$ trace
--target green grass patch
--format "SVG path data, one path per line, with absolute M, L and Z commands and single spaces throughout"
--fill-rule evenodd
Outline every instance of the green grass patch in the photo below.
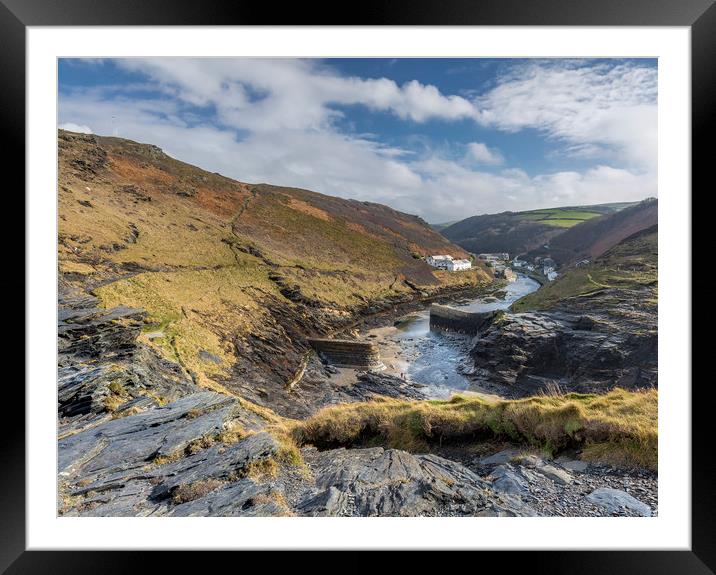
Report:
M 538 223 L 541 223 L 555 227 L 570 228 L 582 222 L 603 215 L 597 211 L 563 208 L 547 209 L 535 210 L 527 212 L 522 212 L 518 214 L 520 218 Z

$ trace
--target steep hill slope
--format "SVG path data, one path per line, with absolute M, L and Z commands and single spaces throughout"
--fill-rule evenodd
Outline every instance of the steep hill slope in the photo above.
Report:
M 649 309 L 656 305 L 658 278 L 658 226 L 654 225 L 629 236 L 602 254 L 587 265 L 567 268 L 557 280 L 546 285 L 541 289 L 515 302 L 513 309 L 517 311 L 536 310 L 548 310 L 560 307 L 576 305 L 580 299 L 588 300 L 593 308 L 598 304 L 603 308 L 616 299 L 634 299 L 637 306 Z M 605 241 L 599 238 L 598 243 Z
M 471 287 L 492 279 L 483 267 L 461 274 L 434 271 L 418 258 L 436 252 L 465 257 L 465 252 L 429 228 L 421 219 L 375 204 L 330 197 L 304 190 L 238 182 L 173 159 L 154 146 L 119 139 L 59 131 L 59 267 L 61 284 L 92 292 L 106 308 L 122 305 L 147 310 L 141 341 L 180 365 L 201 385 L 226 388 L 267 406 L 287 405 L 288 385 L 300 370 L 307 352 L 306 336 L 324 334 L 351 323 L 363 313 L 375 311 L 446 289 Z
M 653 226 L 628 237 L 586 265 L 567 267 L 558 279 L 514 303 L 510 313 L 494 323 L 476 339 L 471 354 L 475 362 L 477 375 L 486 383 L 503 386 L 516 396 L 530 395 L 557 386 L 564 390 L 583 392 L 603 392 L 615 387 L 636 388 L 657 386 L 658 333 L 658 228 Z
M 586 258 L 593 258 L 599 256 L 626 238 L 636 233 L 658 224 L 658 203 L 656 199 L 650 198 L 622 210 L 586 221 L 569 229 L 551 240 L 549 250 L 537 249 L 530 255 L 544 255 L 549 254 L 559 265 L 564 265 Z
M 541 247 L 570 228 L 603 215 L 613 213 L 632 204 L 627 202 L 600 205 L 552 208 L 520 212 L 507 212 L 474 216 L 453 224 L 440 230 L 445 237 L 473 253 L 506 251 L 511 254 L 518 255 Z

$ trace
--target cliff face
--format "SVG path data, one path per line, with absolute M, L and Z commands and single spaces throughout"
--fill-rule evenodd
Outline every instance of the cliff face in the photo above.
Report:
M 138 330 L 139 340 L 164 358 L 176 362 L 201 386 L 231 391 L 265 405 L 282 409 L 290 404 L 285 389 L 303 367 L 309 348 L 305 337 L 324 335 L 369 313 L 443 289 L 474 286 L 492 279 L 484 267 L 458 274 L 434 271 L 419 258 L 435 252 L 461 257 L 466 253 L 432 230 L 424 221 L 381 205 L 331 197 L 304 190 L 239 182 L 172 159 L 154 146 L 119 139 L 59 131 L 59 267 L 62 282 L 98 297 L 98 307 L 111 308 L 123 306 L 144 311 Z
M 485 385 L 497 386 L 508 396 L 526 396 L 557 387 L 565 391 L 602 392 L 617 387 L 630 389 L 657 386 L 658 336 L 658 290 L 657 259 L 658 229 L 654 226 L 626 238 L 587 265 L 567 268 L 558 279 L 513 304 L 512 311 L 517 312 L 503 316 L 476 339 L 471 352 L 475 364 L 474 375 Z

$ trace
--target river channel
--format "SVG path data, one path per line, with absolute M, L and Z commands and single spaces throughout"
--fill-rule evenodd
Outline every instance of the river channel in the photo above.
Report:
M 492 395 L 485 390 L 477 388 L 467 374 L 472 366 L 468 354 L 472 337 L 441 331 L 431 331 L 429 325 L 429 308 L 405 315 L 395 325 L 369 329 L 361 333 L 362 338 L 372 340 L 379 346 L 381 358 L 387 373 L 401 377 L 421 388 L 427 397 L 437 399 L 449 397 L 454 391 L 478 393 L 482 395 Z M 508 308 L 516 300 L 538 289 L 539 283 L 522 274 L 518 274 L 517 279 L 506 286 L 504 297 L 498 298 L 491 296 L 457 300 L 447 305 L 467 311 L 484 312 Z

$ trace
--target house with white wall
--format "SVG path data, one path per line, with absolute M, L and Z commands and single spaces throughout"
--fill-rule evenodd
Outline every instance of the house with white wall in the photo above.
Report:
M 441 269 L 448 269 L 449 263 L 453 261 L 452 256 L 446 255 L 431 255 L 426 257 L 426 262 L 433 267 Z
M 460 271 L 467 270 L 471 269 L 472 265 L 470 261 L 466 259 L 456 259 L 458 260 L 451 259 L 448 263 L 447 269 L 450 271 Z

